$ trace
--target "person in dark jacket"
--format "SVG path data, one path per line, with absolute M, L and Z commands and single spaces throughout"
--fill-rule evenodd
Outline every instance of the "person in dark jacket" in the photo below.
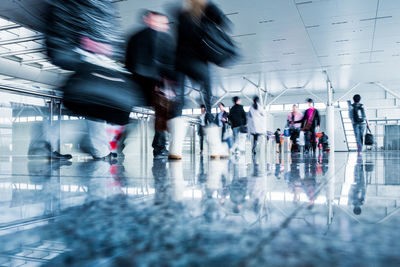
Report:
M 246 125 L 247 123 L 247 117 L 243 107 L 241 104 L 241 100 L 239 97 L 235 96 L 236 97 L 233 97 L 234 106 L 230 109 L 230 112 L 228 118 L 230 122 L 232 128 L 233 136 L 233 144 L 237 144 L 238 139 L 240 131 L 240 129 Z
M 229 113 L 225 111 L 225 106 L 221 101 L 218 106 L 220 111 L 217 115 L 215 119 L 215 123 L 222 129 L 221 134 L 222 134 L 221 139 L 223 141 L 228 141 L 224 139 L 224 137 L 227 127 Z
M 198 132 L 200 139 L 200 155 L 203 155 L 204 141 L 205 132 L 204 128 L 206 125 L 206 120 L 205 115 L 206 112 L 205 105 L 202 104 L 201 107 L 201 113 L 199 116 L 199 120 L 200 122 Z
M 276 145 L 276 152 L 279 153 L 280 153 L 282 149 L 281 138 L 281 132 L 280 128 L 277 128 L 277 129 L 274 134 Z
M 327 135 L 326 136 L 325 132 L 322 132 L 320 138 L 319 137 L 319 142 L 318 146 L 321 146 L 322 150 L 322 151 L 327 152 L 329 151 L 329 146 L 328 139 L 329 139 Z
M 133 35 L 130 38 L 127 46 L 125 63 L 126 67 L 132 74 L 133 79 L 138 83 L 145 92 L 148 106 L 152 106 L 154 88 L 160 84 L 163 78 L 167 78 L 172 79 L 173 74 L 175 57 L 175 47 L 173 39 L 168 33 L 169 27 L 169 22 L 167 17 L 160 13 L 152 11 L 146 11 L 143 15 L 143 22 L 145 23 L 146 27 Z
M 361 97 L 358 93 L 352 97 L 354 98 L 353 99 L 354 103 L 350 105 L 349 116 L 351 119 L 357 143 L 357 148 L 359 153 L 361 153 L 363 149 L 363 138 L 365 133 L 366 127 L 366 116 L 365 112 L 364 105 L 360 103 Z
M 302 120 L 291 122 L 293 124 L 301 122 L 302 124 L 302 130 L 304 131 L 305 141 L 305 152 L 308 153 L 311 147 L 315 156 L 317 146 L 316 139 L 316 130 L 318 130 L 320 126 L 320 116 L 318 111 L 315 107 L 314 109 L 314 104 L 313 100 L 309 98 L 307 101 L 309 107 L 305 112 L 303 116 Z
M 229 20 L 219 8 L 214 4 L 206 0 L 187 0 L 188 8 L 180 13 L 178 19 L 178 33 L 176 69 L 182 74 L 179 80 L 181 90 L 180 95 L 180 105 L 178 105 L 175 115 L 180 117 L 184 103 L 184 89 L 186 77 L 199 84 L 206 108 L 207 124 L 213 120 L 211 113 L 211 104 L 212 92 L 209 68 L 209 62 L 202 46 L 203 31 L 201 21 L 208 19 L 215 23 L 222 28 L 227 26 Z
M 168 22 L 168 18 L 164 15 L 160 13 L 152 11 L 146 11 L 143 15 L 143 20 L 146 27 L 130 37 L 127 47 L 126 54 L 126 60 L 125 64 L 127 69 L 132 73 L 132 77 L 139 85 L 144 92 L 147 101 L 146 105 L 155 107 L 156 114 L 155 125 L 155 134 L 152 145 L 154 158 L 168 157 L 168 152 L 166 148 L 167 122 L 167 112 L 159 102 L 158 104 L 154 94 L 157 87 L 162 87 L 164 80 L 174 80 L 174 54 L 175 46 L 172 38 L 167 32 L 169 29 Z

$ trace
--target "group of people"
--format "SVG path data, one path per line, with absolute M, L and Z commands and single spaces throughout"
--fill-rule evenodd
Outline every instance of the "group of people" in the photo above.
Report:
M 117 26 L 119 18 L 113 3 L 105 0 L 91 0 L 87 2 L 57 0 L 49 3 L 48 22 L 46 34 L 46 44 L 49 57 L 53 64 L 75 72 L 63 88 L 64 94 L 63 104 L 73 113 L 87 118 L 88 143 L 91 148 L 87 151 L 96 159 L 104 159 L 117 156 L 108 149 L 106 141 L 95 133 L 105 133 L 105 122 L 125 125 L 129 120 L 129 108 L 136 105 L 155 109 L 155 133 L 152 146 L 155 158 L 181 159 L 185 127 L 185 122 L 181 116 L 185 101 L 185 88 L 189 79 L 193 84 L 199 85 L 205 109 L 205 119 L 207 126 L 216 123 L 211 111 L 211 102 L 212 94 L 209 64 L 225 65 L 232 60 L 236 52 L 234 43 L 229 40 L 230 36 L 225 32 L 229 30 L 231 23 L 222 10 L 210 0 L 185 0 L 181 9 L 175 14 L 174 23 L 176 27 L 174 34 L 170 33 L 170 22 L 167 15 L 155 11 L 147 10 L 141 14 L 144 28 L 130 36 L 128 42 L 124 45 L 124 39 Z M 49 158 L 70 159 L 72 155 L 65 155 L 55 152 L 56 148 L 51 145 L 45 150 L 54 151 L 49 154 Z M 124 77 L 117 63 L 110 69 L 113 60 L 124 64 L 129 73 L 129 78 Z M 140 95 L 129 91 L 125 87 L 132 85 L 131 91 L 141 91 Z M 213 133 L 213 127 L 206 127 L 206 131 Z M 91 100 L 82 97 L 83 90 Z M 166 146 L 169 132 L 169 152 Z M 219 33 L 227 38 L 217 39 Z M 213 156 L 220 156 L 217 148 Z M 120 113 L 125 118 L 117 118 Z M 218 53 L 218 58 L 212 53 Z
M 233 105 L 230 109 L 229 113 L 226 111 L 225 106 L 222 102 L 218 104 L 219 111 L 215 118 L 215 123 L 220 130 L 220 135 L 218 135 L 220 141 L 227 144 L 227 146 L 232 152 L 237 153 L 245 149 L 245 139 L 248 132 L 253 136 L 252 149 L 252 154 L 256 154 L 259 137 L 266 134 L 266 128 L 265 111 L 264 107 L 260 104 L 260 100 L 257 96 L 253 98 L 253 102 L 247 114 L 246 113 L 239 97 L 235 96 L 233 99 Z M 200 153 L 203 154 L 204 146 L 204 138 L 205 134 L 204 130 L 206 126 L 205 114 L 206 114 L 205 106 L 201 105 L 201 115 L 199 116 L 200 124 L 199 128 L 200 144 Z M 225 156 L 229 156 L 229 150 L 227 154 L 222 148 L 221 153 Z M 209 136 L 208 141 L 215 138 L 215 136 Z M 213 142 L 209 143 L 211 151 Z
M 120 53 L 123 41 L 115 26 L 117 17 L 110 3 L 106 1 L 107 5 L 100 5 L 103 1 L 91 1 L 85 5 L 85 11 L 76 14 L 68 11 L 84 6 L 78 1 L 52 1 L 50 14 L 59 14 L 53 18 L 57 27 L 49 27 L 46 37 L 46 41 L 49 57 L 55 65 L 78 72 L 64 85 L 64 105 L 79 115 L 88 117 L 87 125 L 89 152 L 96 159 L 115 157 L 115 153 L 110 152 L 107 140 L 100 135 L 105 132 L 104 121 L 120 124 L 127 123 L 132 101 L 106 92 L 109 87 L 120 87 L 124 78 L 114 71 L 115 76 L 110 75 L 103 69 L 92 67 L 104 65 L 103 58 L 109 58 L 124 62 L 133 84 L 142 91 L 143 101 L 142 106 L 151 107 L 155 109 L 155 133 L 152 146 L 154 158 L 167 158 L 178 160 L 182 158 L 182 149 L 185 132 L 185 123 L 181 116 L 185 101 L 185 88 L 187 79 L 199 85 L 203 101 L 200 132 L 202 152 L 205 135 L 210 147 L 209 153 L 211 157 L 223 157 L 229 155 L 224 148 L 225 143 L 236 152 L 240 150 L 241 140 L 241 133 L 250 133 L 253 137 L 252 151 L 255 155 L 259 137 L 266 133 L 265 110 L 259 103 L 259 98 L 255 97 L 247 115 L 244 110 L 239 97 L 233 97 L 234 105 L 227 114 L 223 103 L 218 104 L 220 111 L 215 118 L 211 112 L 212 86 L 210 76 L 210 64 L 224 65 L 224 61 L 235 53 L 227 53 L 226 57 L 217 59 L 214 53 L 217 47 L 210 47 L 208 36 L 214 27 L 215 32 L 227 32 L 230 27 L 230 21 L 226 16 L 213 2 L 206 0 L 185 0 L 184 5 L 176 17 L 176 39 L 170 32 L 170 21 L 166 15 L 155 11 L 146 10 L 141 16 L 145 27 L 130 37 L 126 45 L 125 53 Z M 305 144 L 305 151 L 315 151 L 317 146 L 316 137 L 320 124 L 320 116 L 318 110 L 314 108 L 312 99 L 308 99 L 309 107 L 303 115 L 298 112 L 295 105 L 287 120 L 290 133 L 292 151 L 296 151 L 300 130 L 304 132 Z M 87 89 L 97 102 L 87 105 L 83 96 L 74 96 L 69 89 L 74 88 L 76 93 Z M 366 127 L 354 117 L 356 136 L 360 136 Z M 52 146 L 50 156 L 69 159 L 72 155 L 60 155 Z M 355 115 L 361 110 L 358 104 L 354 104 Z M 92 65 L 81 65 L 84 57 Z M 126 119 L 118 118 L 114 114 L 122 114 Z M 166 146 L 169 133 L 169 152 Z M 99 18 L 108 22 L 99 23 Z M 95 88 L 94 83 L 103 88 Z M 89 70 L 81 66 L 90 66 Z M 90 12 L 87 17 L 84 12 Z M 226 45 L 234 43 L 228 41 Z M 90 55 L 101 56 L 96 58 Z M 358 140 L 362 142 L 362 136 Z
M 314 103 L 312 99 L 308 98 L 307 101 L 308 105 L 308 109 L 302 115 L 297 109 L 297 105 L 293 105 L 292 111 L 288 114 L 287 121 L 287 127 L 282 135 L 289 137 L 290 137 L 290 141 L 289 148 L 291 152 L 300 152 L 300 142 L 303 143 L 304 142 L 304 153 L 309 153 L 311 152 L 315 154 L 317 149 L 320 145 L 317 141 L 317 134 L 320 128 L 320 123 L 321 121 L 319 111 L 314 107 Z M 281 142 L 282 133 L 279 127 L 274 133 L 276 144 L 276 150 L 279 154 L 282 150 L 282 140 Z M 321 145 L 325 147 L 325 152 L 327 148 L 327 137 L 324 133 L 325 138 L 319 138 Z M 305 140 L 299 140 L 301 138 Z M 303 136 L 300 134 L 303 133 Z
M 304 144 L 304 153 L 308 153 L 311 152 L 315 154 L 318 148 L 324 152 L 328 152 L 330 151 L 327 133 L 323 132 L 319 133 L 321 120 L 319 112 L 315 107 L 312 99 L 307 99 L 308 108 L 303 114 L 297 111 L 297 105 L 293 105 L 293 110 L 288 114 L 287 121 L 287 127 L 283 134 L 279 128 L 274 132 L 277 153 L 282 152 L 282 135 L 290 138 L 289 150 L 292 152 L 300 152 L 300 144 Z M 365 111 L 363 104 L 360 103 L 361 99 L 361 95 L 357 94 L 353 96 L 353 103 L 349 103 L 349 116 L 352 123 L 357 144 L 357 150 L 360 154 L 363 150 L 363 145 L 367 143 L 365 136 L 366 129 L 369 129 Z

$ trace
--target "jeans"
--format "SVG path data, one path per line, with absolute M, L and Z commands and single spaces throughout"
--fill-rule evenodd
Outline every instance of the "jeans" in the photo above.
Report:
M 204 139 L 205 133 L 204 126 L 198 126 L 200 127 L 199 130 L 200 151 L 203 151 L 204 145 Z
M 232 128 L 233 138 L 233 145 L 237 145 L 237 144 L 239 137 L 240 131 L 240 127 L 241 126 Z
M 363 139 L 366 127 L 366 124 L 364 123 L 355 123 L 354 125 L 353 123 L 354 132 L 357 144 L 357 148 L 360 153 L 362 151 L 363 143 Z
M 312 130 L 304 132 L 305 142 L 305 151 L 307 151 L 308 152 L 311 148 L 315 154 L 317 145 L 316 140 L 316 138 L 315 129 L 312 129 Z
M 252 152 L 254 154 L 256 154 L 256 150 L 258 142 L 259 135 L 260 136 L 262 135 L 260 134 L 251 134 L 253 135 L 253 139 Z
M 155 134 L 152 144 L 153 150 L 153 155 L 155 156 L 160 155 L 164 153 L 167 153 L 166 146 L 166 139 L 167 139 L 165 131 L 156 131 Z
M 177 97 L 176 96 L 177 102 L 176 107 L 174 112 L 173 117 L 181 116 L 184 105 L 185 97 L 185 89 L 186 79 L 193 81 L 199 85 L 203 101 L 206 108 L 206 120 L 207 124 L 213 122 L 213 117 L 211 113 L 212 103 L 211 105 L 212 92 L 210 76 L 208 66 L 208 64 L 201 64 L 196 67 L 188 67 L 184 72 L 179 75 L 178 82 L 178 86 L 176 91 Z
M 107 126 L 106 122 L 87 119 L 85 120 L 86 126 L 86 138 L 83 139 L 87 142 L 83 145 L 89 150 L 87 151 L 95 158 L 101 158 L 107 156 L 110 152 L 110 147 L 108 138 L 107 133 Z

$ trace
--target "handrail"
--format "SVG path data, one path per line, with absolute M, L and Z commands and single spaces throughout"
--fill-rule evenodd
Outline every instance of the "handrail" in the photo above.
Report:
M 21 89 L 17 88 L 7 85 L 0 85 L 0 90 L 15 93 L 24 94 L 30 96 L 44 97 L 47 98 L 61 100 L 62 98 L 62 96 L 47 94 L 48 93 L 37 92 L 32 90 L 26 89 Z

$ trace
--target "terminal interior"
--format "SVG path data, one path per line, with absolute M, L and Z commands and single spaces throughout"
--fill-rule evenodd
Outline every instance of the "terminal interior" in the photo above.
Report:
M 142 108 L 132 110 L 124 156 L 113 162 L 95 160 L 81 152 L 80 142 L 85 133 L 81 131 L 85 118 L 73 114 L 63 107 L 60 87 L 71 73 L 52 64 L 47 57 L 43 30 L 44 0 L 1 0 L 0 5 L 0 266 L 172 266 L 398 266 L 400 262 L 399 202 L 400 197 L 400 42 L 398 31 L 400 24 L 400 0 L 285 0 L 273 1 L 251 0 L 214 0 L 232 22 L 233 28 L 230 34 L 237 43 L 242 55 L 239 61 L 228 68 L 211 67 L 213 91 L 213 114 L 217 113 L 217 103 L 223 102 L 229 112 L 233 96 L 240 96 L 247 113 L 256 94 L 267 112 L 267 134 L 262 138 L 256 156 L 251 153 L 251 138 L 247 138 L 246 152 L 224 159 L 212 160 L 207 154 L 208 146 L 200 156 L 197 118 L 200 114 L 201 94 L 196 84 L 187 85 L 183 115 L 188 121 L 183 147 L 183 159 L 179 161 L 154 160 L 151 145 L 154 133 L 154 110 Z M 287 116 L 295 103 L 302 113 L 307 107 L 306 98 L 312 98 L 321 115 L 321 130 L 328 134 L 331 151 L 313 156 L 289 152 L 287 137 L 283 142 L 282 153 L 276 153 L 273 134 L 277 128 L 285 128 Z M 182 1 L 166 0 L 120 0 L 115 2 L 120 13 L 123 29 L 127 36 L 140 27 L 140 10 L 149 9 L 167 14 Z M 356 151 L 356 141 L 348 110 L 348 102 L 355 94 L 361 94 L 374 143 L 360 155 Z M 73 154 L 72 160 L 62 161 L 28 157 L 29 147 L 36 135 L 44 135 L 49 124 L 55 126 L 59 152 Z M 110 125 L 108 131 L 110 138 L 118 127 Z

